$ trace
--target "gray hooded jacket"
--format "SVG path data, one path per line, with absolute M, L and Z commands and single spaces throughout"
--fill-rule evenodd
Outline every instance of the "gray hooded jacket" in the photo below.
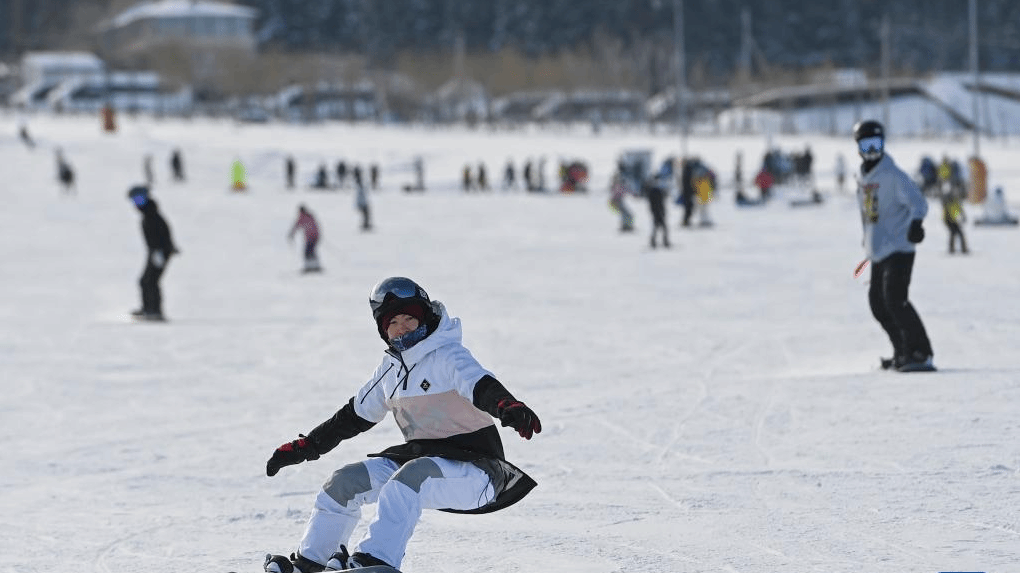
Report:
M 889 155 L 885 154 L 873 169 L 859 178 L 857 195 L 863 223 L 863 242 L 867 257 L 874 263 L 881 261 L 895 252 L 911 253 L 915 251 L 915 245 L 906 238 L 912 220 L 924 218 L 928 210 L 927 201 L 914 181 L 896 165 Z

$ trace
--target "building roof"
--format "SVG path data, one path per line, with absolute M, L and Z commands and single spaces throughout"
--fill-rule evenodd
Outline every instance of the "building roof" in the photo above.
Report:
M 104 62 L 93 53 L 81 51 L 40 51 L 38 52 L 26 52 L 22 59 L 22 66 L 26 68 L 31 67 L 48 67 L 59 66 L 102 70 L 105 66 Z
M 226 17 L 254 19 L 257 15 L 257 9 L 219 2 L 195 0 L 158 0 L 138 4 L 114 17 L 106 26 L 110 28 L 117 28 L 125 26 L 135 21 L 154 18 L 185 17 Z

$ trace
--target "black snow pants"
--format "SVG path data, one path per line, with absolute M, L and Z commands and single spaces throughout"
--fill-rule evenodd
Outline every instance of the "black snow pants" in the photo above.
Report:
M 147 263 L 139 282 L 141 288 L 142 304 L 142 310 L 147 313 L 162 314 L 161 305 L 162 300 L 159 282 L 166 266 L 166 262 L 161 268 L 153 264 L 150 259 Z
M 895 356 L 906 357 L 918 352 L 926 356 L 932 356 L 933 352 L 924 326 L 918 314 L 908 299 L 908 293 L 915 253 L 896 252 L 881 261 L 872 263 L 869 296 L 870 307 L 873 315 L 888 335 L 893 346 Z

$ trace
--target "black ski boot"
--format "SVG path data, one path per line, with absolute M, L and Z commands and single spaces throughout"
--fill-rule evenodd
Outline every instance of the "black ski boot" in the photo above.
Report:
M 331 557 L 327 563 L 326 567 L 326 571 L 340 571 L 360 568 L 378 565 L 391 566 L 385 562 L 367 553 L 359 552 L 349 555 L 345 546 L 341 545 L 340 550 Z
M 319 573 L 324 571 L 325 567 L 300 555 L 300 553 L 292 553 L 289 558 L 282 555 L 275 555 L 267 554 L 264 566 L 264 570 L 268 573 Z

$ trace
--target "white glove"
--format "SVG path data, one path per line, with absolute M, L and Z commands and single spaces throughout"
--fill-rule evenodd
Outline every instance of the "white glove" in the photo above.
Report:
M 158 268 L 163 268 L 166 262 L 166 258 L 162 251 L 154 251 L 151 256 L 150 260 L 152 265 Z

